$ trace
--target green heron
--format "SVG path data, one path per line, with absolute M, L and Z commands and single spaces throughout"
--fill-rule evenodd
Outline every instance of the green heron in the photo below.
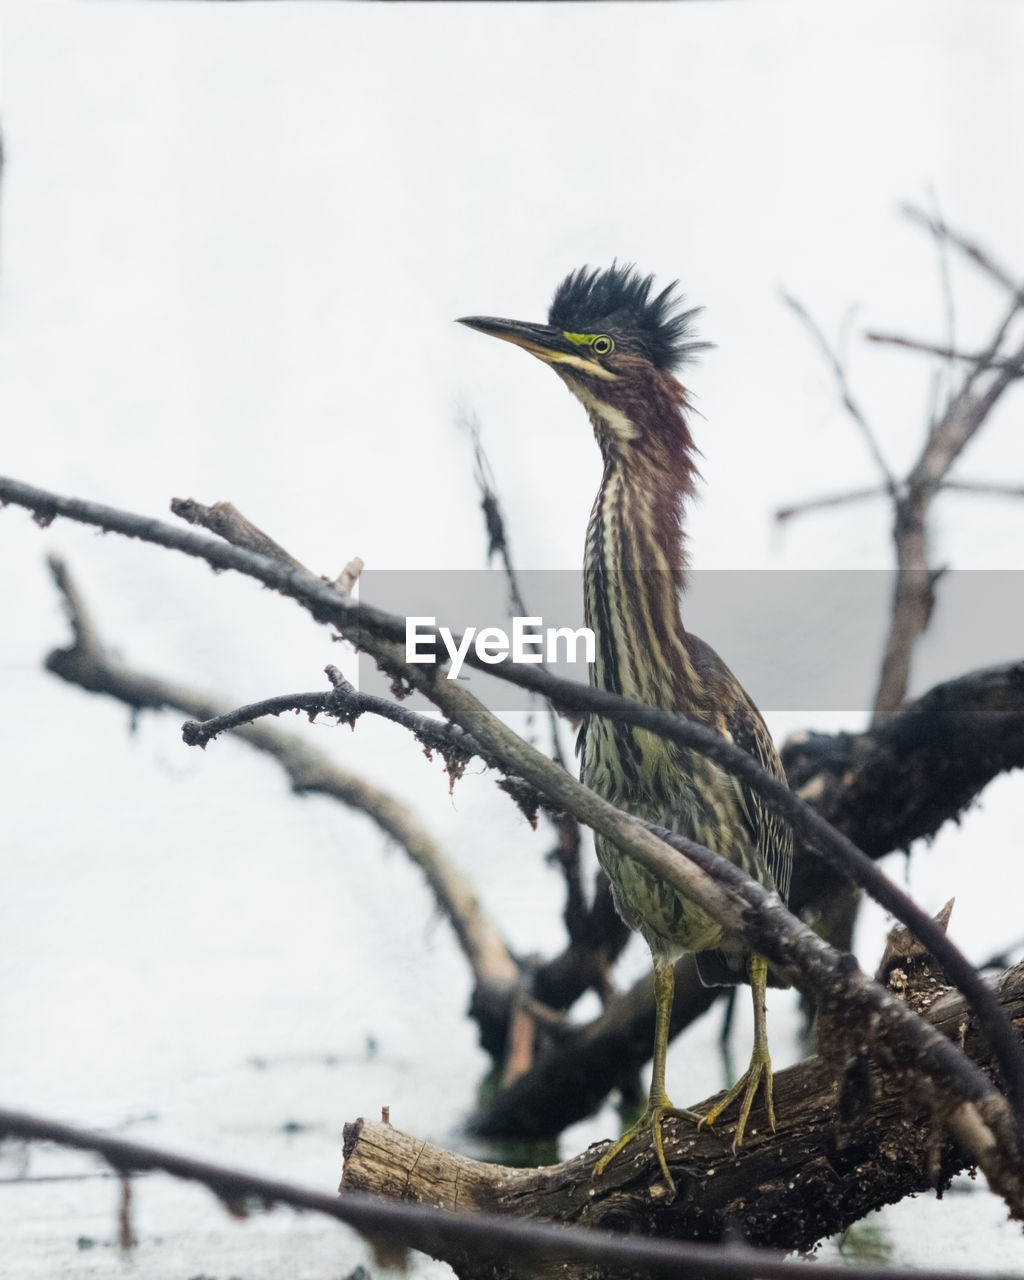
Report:
M 772 739 L 754 703 L 713 648 L 684 628 L 679 608 L 687 577 L 681 510 L 698 480 L 687 392 L 673 371 L 709 344 L 691 340 L 696 309 L 686 310 L 675 283 L 659 293 L 634 267 L 614 265 L 608 270 L 577 269 L 558 285 L 546 325 L 486 317 L 465 317 L 460 323 L 520 346 L 552 368 L 585 407 L 603 456 L 603 475 L 586 534 L 584 576 L 586 624 L 596 633 L 596 660 L 590 670 L 591 684 L 672 711 L 713 728 L 752 754 L 772 776 L 785 778 Z M 652 1078 L 648 1103 L 641 1117 L 597 1163 L 597 1175 L 637 1136 L 650 1132 L 665 1183 L 674 1191 L 663 1145 L 662 1120 L 669 1115 L 711 1124 L 739 1097 L 741 1102 L 733 1149 L 741 1144 L 758 1088 L 763 1087 L 768 1122 L 775 1128 L 771 1066 L 766 1029 L 767 964 L 689 899 L 600 836 L 595 846 L 623 919 L 646 939 L 653 955 L 656 1020 Z M 792 864 L 792 834 L 765 808 L 756 792 L 699 754 L 646 731 L 592 716 L 581 731 L 582 781 L 620 808 L 712 848 L 786 900 Z M 704 1117 L 672 1107 L 665 1089 L 665 1066 L 674 988 L 674 960 L 691 951 L 705 985 L 749 982 L 753 993 L 754 1045 L 748 1071 Z

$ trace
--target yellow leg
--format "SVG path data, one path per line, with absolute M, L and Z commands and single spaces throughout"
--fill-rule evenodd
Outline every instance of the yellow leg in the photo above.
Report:
M 698 1123 L 700 1119 L 695 1113 L 672 1106 L 665 1089 L 665 1072 L 670 1020 L 674 991 L 674 971 L 672 963 L 655 956 L 654 977 L 656 1008 L 656 1024 L 652 1079 L 647 1107 L 638 1120 L 597 1162 L 594 1172 L 595 1176 L 600 1176 L 616 1156 L 634 1139 L 649 1132 L 652 1138 L 661 1171 L 670 1193 L 670 1197 L 674 1197 L 676 1190 L 665 1155 L 661 1123 L 666 1115 L 686 1118 Z
M 772 1131 L 776 1128 L 773 1100 L 773 1077 L 766 1030 L 766 1007 L 767 963 L 763 957 L 754 954 L 750 961 L 749 973 L 753 1000 L 754 1022 L 754 1044 L 749 1067 L 746 1073 L 702 1119 L 701 1124 L 713 1125 L 725 1110 L 742 1094 L 743 1098 L 733 1144 L 734 1153 L 742 1143 L 746 1126 L 759 1085 L 763 1084 L 767 1115 Z

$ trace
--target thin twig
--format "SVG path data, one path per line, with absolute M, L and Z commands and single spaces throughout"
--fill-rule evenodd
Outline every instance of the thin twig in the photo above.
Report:
M 491 767 L 498 762 L 487 758 L 483 748 L 462 729 L 376 696 L 361 693 L 345 679 L 336 667 L 330 665 L 324 669 L 334 688 L 330 691 L 315 691 L 280 695 L 237 707 L 225 713 L 202 721 L 188 720 L 182 726 L 182 735 L 186 745 L 204 747 L 221 734 L 268 716 L 278 716 L 289 711 L 303 712 L 313 719 L 320 713 L 351 724 L 364 714 L 372 714 L 407 728 L 427 749 L 469 757 L 478 757 Z
M 888 466 L 874 432 L 861 408 L 854 398 L 846 376 L 845 369 L 815 320 L 801 302 L 784 290 L 782 298 L 803 323 L 823 354 L 835 377 L 842 403 L 860 430 L 888 492 L 894 499 L 898 491 L 896 480 Z
M 1024 497 L 1024 485 L 1007 485 L 990 482 L 952 481 L 944 481 L 940 487 L 945 490 L 990 496 L 1013 498 Z
M 943 238 L 961 250 L 967 257 L 999 283 L 1012 292 L 1017 292 L 1019 286 L 1010 273 L 997 263 L 989 252 L 964 235 L 953 230 L 943 221 L 938 221 L 930 215 L 910 204 L 906 203 L 901 206 L 901 211 L 906 217 L 923 225 L 935 236 Z
M 930 193 L 935 209 L 935 220 L 937 227 L 934 236 L 937 253 L 939 277 L 945 315 L 947 344 L 951 351 L 956 348 L 956 315 L 949 256 L 949 243 L 944 222 L 939 209 L 936 193 L 932 189 Z M 950 372 L 954 357 L 947 358 L 947 368 Z M 934 420 L 934 415 L 929 419 Z
M 952 360 L 968 363 L 980 371 L 991 369 L 1002 369 L 1010 371 L 1014 377 L 1024 376 L 1024 371 L 1021 367 L 1019 361 L 1011 358 L 994 357 L 986 352 L 966 352 L 958 350 L 947 344 L 939 344 L 923 340 L 869 330 L 863 335 L 867 341 L 894 346 Z
M 887 488 L 875 485 L 842 493 L 808 500 L 778 509 L 775 513 L 775 520 L 780 523 L 811 511 L 855 503 L 887 494 Z
M 467 414 L 462 417 L 462 425 L 469 434 L 474 454 L 474 475 L 480 495 L 488 537 L 488 562 L 498 555 L 501 560 L 508 585 L 510 612 L 513 616 L 530 617 L 513 561 L 507 527 L 492 466 L 483 445 L 479 420 L 475 415 Z M 563 918 L 571 943 L 578 943 L 588 936 L 593 912 L 588 906 L 583 888 L 581 858 L 582 841 L 579 827 L 570 813 L 551 818 L 559 839 L 549 858 L 561 868 L 566 887 L 566 894 Z M 518 1043 L 520 1050 L 512 1069 L 520 1070 L 527 1054 L 524 1047 L 528 1042 L 532 1053 L 533 1040 L 523 1027 L 530 1015 L 520 1000 L 510 1040 Z M 552 758 L 563 768 L 569 768 L 562 746 L 557 713 L 550 702 L 544 700 L 543 705 L 547 719 Z M 595 888 L 595 897 L 608 890 L 600 877 Z M 506 1063 L 506 1078 L 510 1072 Z
M 508 582 L 509 612 L 518 617 L 530 617 L 512 556 L 512 549 L 492 467 L 480 433 L 480 422 L 475 415 L 464 415 L 461 423 L 470 436 L 474 458 L 474 474 L 488 534 L 488 560 L 499 556 Z M 580 943 L 590 936 L 594 916 L 602 911 L 602 901 L 588 905 L 582 882 L 581 850 L 582 846 L 579 823 L 568 813 L 552 819 L 558 835 L 558 843 L 550 853 L 549 860 L 557 863 L 566 884 L 566 905 L 563 912 L 563 920 L 571 943 Z M 548 718 L 548 728 L 553 759 L 566 770 L 568 765 L 558 730 L 558 714 L 550 702 L 545 700 L 544 711 Z M 595 883 L 594 900 L 610 891 L 606 878 L 599 876 Z
M 359 557 L 352 557 L 346 564 L 334 580 L 334 586 L 341 594 L 350 594 L 354 587 L 364 567 L 364 561 Z
M 469 433 L 474 455 L 474 475 L 480 494 L 488 537 L 488 563 L 495 556 L 499 556 L 508 583 L 510 612 L 514 616 L 526 617 L 530 615 L 523 596 L 518 574 L 513 563 L 507 528 L 492 467 L 483 446 L 479 422 L 475 415 L 465 415 L 462 420 L 463 427 Z M 568 767 L 561 744 L 557 717 L 549 704 L 547 710 L 553 758 L 564 768 Z

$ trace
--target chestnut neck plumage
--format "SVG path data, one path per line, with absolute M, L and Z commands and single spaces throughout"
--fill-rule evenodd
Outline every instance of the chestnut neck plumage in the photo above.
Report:
M 596 661 L 591 670 L 591 684 L 656 705 L 699 713 L 700 686 L 693 669 L 690 647 L 680 614 L 680 598 L 686 584 L 686 562 L 682 512 L 684 502 L 692 495 L 698 475 L 694 459 L 695 449 L 686 418 L 689 407 L 684 387 L 670 375 L 650 368 L 642 382 L 633 377 L 591 388 L 572 387 L 587 409 L 604 459 L 604 472 L 588 525 L 584 567 L 586 624 L 596 632 Z

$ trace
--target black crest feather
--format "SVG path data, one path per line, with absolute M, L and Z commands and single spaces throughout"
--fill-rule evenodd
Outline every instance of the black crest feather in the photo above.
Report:
M 567 332 L 609 334 L 646 357 L 659 369 L 672 370 L 714 344 L 692 340 L 693 322 L 703 308 L 684 309 L 685 297 L 676 292 L 678 281 L 652 296 L 653 276 L 642 276 L 633 265 L 614 263 L 605 270 L 585 266 L 572 271 L 556 289 L 549 313 L 549 324 Z

